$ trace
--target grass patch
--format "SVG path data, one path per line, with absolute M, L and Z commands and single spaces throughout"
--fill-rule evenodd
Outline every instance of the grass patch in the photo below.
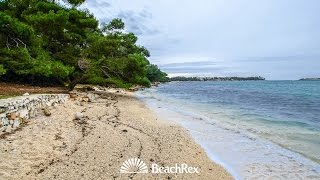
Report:
M 13 97 L 16 97 L 18 95 L 1 95 L 0 93 L 0 99 L 5 99 Z

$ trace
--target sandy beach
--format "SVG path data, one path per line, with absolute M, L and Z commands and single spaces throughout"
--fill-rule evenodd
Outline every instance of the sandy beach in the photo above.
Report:
M 230 175 L 220 166 L 211 161 L 203 150 L 182 127 L 159 118 L 130 92 L 115 92 L 113 93 L 100 93 L 90 102 L 81 102 L 77 100 L 70 100 L 63 104 L 51 108 L 52 115 L 48 117 L 41 113 L 21 129 L 0 139 L 0 179 L 202 179 L 233 179 Z M 149 173 L 137 174 L 130 174 L 120 173 L 121 164 L 131 158 L 138 158 L 146 163 Z M 151 173 L 151 164 L 168 167 L 183 163 L 199 169 L 199 173 Z M 75 121 L 75 112 L 81 112 L 85 117 Z

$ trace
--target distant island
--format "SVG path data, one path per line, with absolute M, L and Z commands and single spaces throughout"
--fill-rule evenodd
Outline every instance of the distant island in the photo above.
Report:
M 303 79 L 298 79 L 301 81 L 320 81 L 320 78 L 301 78 Z
M 170 81 L 253 81 L 264 80 L 266 79 L 260 76 L 254 77 L 190 77 L 178 76 L 176 77 L 172 77 L 171 76 Z

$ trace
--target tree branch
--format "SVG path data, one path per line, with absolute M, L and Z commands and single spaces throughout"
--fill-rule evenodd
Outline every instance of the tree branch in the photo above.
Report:
M 8 49 L 9 50 L 10 50 L 9 43 L 9 37 L 7 35 L 7 40 L 6 45 Z
M 8 35 L 7 38 L 7 48 L 10 49 L 9 47 L 10 43 L 9 42 L 9 38 L 13 41 L 14 41 L 16 45 L 14 46 L 19 47 L 20 47 L 19 44 L 23 44 L 25 49 L 27 47 L 25 43 L 21 40 L 19 38 L 15 38 L 10 35 Z

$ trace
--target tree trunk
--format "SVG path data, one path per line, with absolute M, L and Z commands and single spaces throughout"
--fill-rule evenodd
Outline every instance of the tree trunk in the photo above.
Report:
M 71 91 L 72 91 L 77 84 L 84 80 L 85 80 L 85 76 L 83 75 L 79 78 L 77 78 L 70 82 L 68 86 L 68 90 Z

